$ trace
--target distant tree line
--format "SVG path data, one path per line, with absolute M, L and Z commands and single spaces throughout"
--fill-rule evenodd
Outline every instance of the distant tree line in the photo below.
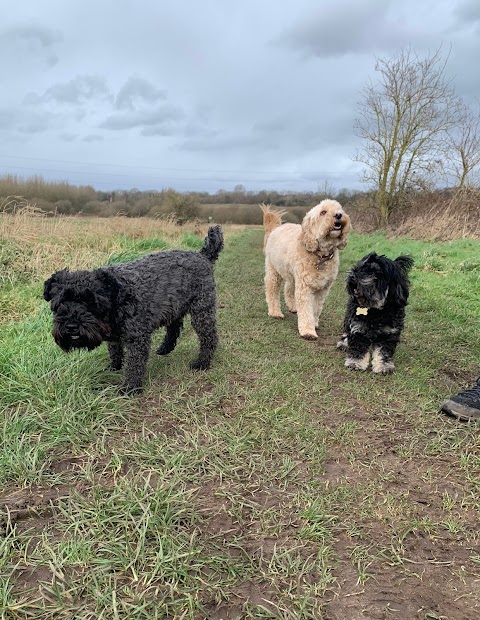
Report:
M 145 217 L 174 216 L 179 223 L 189 220 L 211 218 L 218 222 L 251 223 L 261 223 L 261 213 L 257 205 L 261 202 L 287 208 L 290 214 L 286 221 L 301 221 L 305 211 L 327 197 L 334 197 L 343 204 L 356 198 L 363 193 L 344 189 L 336 191 L 327 186 L 317 192 L 247 191 L 243 185 L 236 185 L 233 190 L 220 190 L 213 194 L 206 192 L 191 192 L 183 193 L 170 189 L 141 191 L 137 188 L 115 190 L 110 192 L 97 190 L 90 186 L 77 186 L 64 182 L 54 182 L 45 180 L 39 176 L 24 179 L 13 175 L 0 176 L 0 210 L 13 210 L 16 204 L 15 197 L 22 197 L 47 213 L 67 215 L 74 215 L 78 214 L 108 217 L 118 215 L 130 217 Z

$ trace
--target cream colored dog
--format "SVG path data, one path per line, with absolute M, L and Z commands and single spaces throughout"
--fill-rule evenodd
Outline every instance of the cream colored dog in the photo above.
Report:
M 288 311 L 298 314 L 298 329 L 301 337 L 311 340 L 318 338 L 316 331 L 323 306 L 330 289 L 337 276 L 339 267 L 339 250 L 346 246 L 351 228 L 350 218 L 343 210 L 342 206 L 336 200 L 324 200 L 306 214 L 301 225 L 295 224 L 282 224 L 270 232 L 265 248 L 265 277 L 266 297 L 269 316 L 284 319 L 280 304 L 280 289 L 283 280 L 285 301 Z

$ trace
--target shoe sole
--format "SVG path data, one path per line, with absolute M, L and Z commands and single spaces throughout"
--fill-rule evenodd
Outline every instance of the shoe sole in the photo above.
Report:
M 480 410 L 471 408 L 460 404 L 448 399 L 442 404 L 441 411 L 444 413 L 461 421 L 470 422 L 476 421 L 480 420 Z

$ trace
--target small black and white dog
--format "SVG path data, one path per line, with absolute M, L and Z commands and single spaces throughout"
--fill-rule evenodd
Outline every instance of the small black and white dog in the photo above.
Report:
M 159 327 L 166 326 L 166 333 L 157 353 L 165 356 L 175 348 L 186 314 L 190 314 L 192 325 L 200 341 L 200 353 L 190 367 L 194 369 L 208 369 L 218 342 L 216 323 L 216 290 L 212 266 L 223 248 L 223 234 L 220 226 L 210 227 L 203 247 L 199 252 L 172 250 L 155 253 L 133 261 L 97 269 L 71 272 L 67 270 L 58 271 L 44 283 L 44 299 L 50 302 L 53 315 L 53 336 L 57 344 L 66 352 L 76 348 L 94 349 L 106 340 L 108 344 L 111 370 L 120 370 L 125 363 L 124 381 L 121 392 L 125 394 L 134 394 L 141 391 L 149 352 L 152 333 Z
M 405 310 L 409 294 L 408 272 L 414 264 L 413 257 L 402 255 L 393 260 L 373 252 L 364 257 L 352 267 L 347 276 L 347 291 L 349 296 L 344 323 L 344 331 L 336 347 L 347 352 L 345 366 L 355 370 L 366 370 L 370 363 L 370 352 L 373 373 L 390 374 L 394 369 L 393 356 L 399 341 L 404 324 Z

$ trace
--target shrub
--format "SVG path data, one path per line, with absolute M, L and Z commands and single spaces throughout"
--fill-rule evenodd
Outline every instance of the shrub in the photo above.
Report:
M 182 224 L 190 220 L 197 218 L 199 214 L 199 206 L 193 197 L 188 194 L 182 194 L 170 191 L 167 196 L 166 202 L 171 212 L 175 214 L 178 224 Z

